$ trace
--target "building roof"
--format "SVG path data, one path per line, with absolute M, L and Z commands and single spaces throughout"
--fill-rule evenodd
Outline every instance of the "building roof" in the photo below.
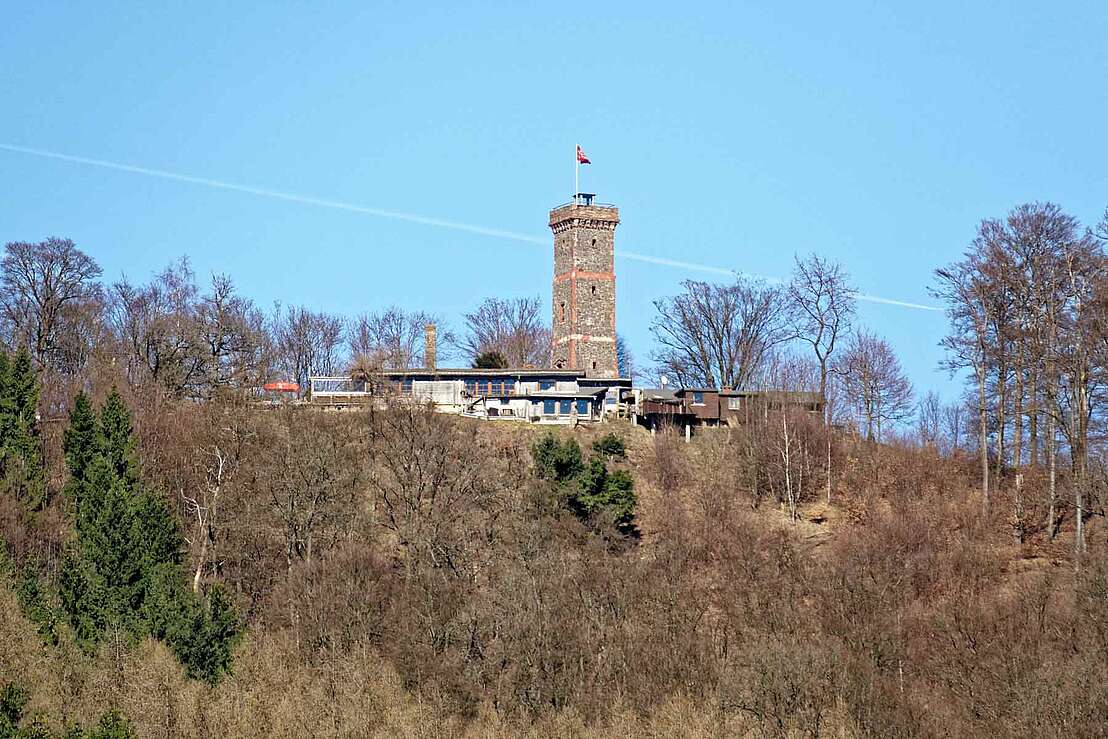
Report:
M 814 403 L 820 400 L 819 392 L 799 391 L 767 390 L 725 390 L 718 393 L 724 397 L 736 397 L 765 398 L 799 403 L 804 402 Z
M 482 377 L 487 376 L 493 377 L 506 376 L 527 376 L 544 377 L 555 376 L 570 379 L 583 378 L 586 374 L 584 370 L 541 368 L 451 368 L 439 367 L 437 368 L 414 368 L 403 370 L 381 370 L 378 374 L 392 376 L 431 375 L 465 375 Z
M 415 368 L 403 370 L 382 370 L 373 374 L 389 377 L 416 377 L 437 376 L 466 377 L 499 377 L 532 378 L 555 378 L 567 381 L 574 380 L 591 384 L 630 384 L 630 378 L 614 378 L 589 376 L 585 370 L 548 368 L 495 368 L 491 369 L 477 368 L 441 368 Z

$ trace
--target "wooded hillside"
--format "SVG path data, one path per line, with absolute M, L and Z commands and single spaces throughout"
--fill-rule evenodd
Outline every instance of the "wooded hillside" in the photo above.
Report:
M 784 735 L 1097 735 L 1108 707 L 1108 572 L 1097 528 L 1089 556 L 1077 563 L 1070 554 L 1072 522 L 1056 538 L 1014 542 L 1002 512 L 982 517 L 971 459 L 909 442 L 882 445 L 843 435 L 835 442 L 832 506 L 822 497 L 822 443 L 813 432 L 805 484 L 818 493 L 802 502 L 796 523 L 784 510 L 779 479 L 765 474 L 777 444 L 766 428 L 707 431 L 693 440 L 626 427 L 562 433 L 554 451 L 537 429 L 483 424 L 407 407 L 363 413 L 325 413 L 310 409 L 259 410 L 228 404 L 169 404 L 145 410 L 136 402 L 134 466 L 150 494 L 173 515 L 181 541 L 176 598 L 201 619 L 177 632 L 106 617 L 102 634 L 83 634 L 63 596 L 70 559 L 83 548 L 79 496 L 59 490 L 38 510 L 6 491 L 0 512 L 8 554 L 0 595 L 0 656 L 5 681 L 26 690 L 23 726 L 38 721 L 55 732 L 117 710 L 141 736 L 280 736 L 450 733 Z M 634 532 L 604 505 L 576 509 L 589 459 L 633 479 Z M 229 641 L 231 662 L 207 674 L 194 670 L 181 641 L 210 648 Z M 213 631 L 211 596 L 216 583 L 234 605 L 238 627 Z M 53 427 L 46 467 L 62 464 Z

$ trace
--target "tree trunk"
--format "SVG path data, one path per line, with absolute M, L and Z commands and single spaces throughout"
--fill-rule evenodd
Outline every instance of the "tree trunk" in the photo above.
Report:
M 1048 517 L 1047 524 L 1049 539 L 1054 540 L 1056 527 L 1056 505 L 1057 501 L 1056 474 L 1057 447 L 1055 421 L 1053 413 L 1048 413 L 1047 418 L 1047 449 L 1049 473 L 1048 492 Z
M 996 412 L 997 424 L 995 472 L 995 479 L 998 485 L 1001 483 L 1006 450 L 1006 436 L 1007 416 L 1006 412 L 1007 398 L 1007 368 L 1005 362 L 999 361 L 998 366 L 997 385 L 996 392 L 997 408 Z M 1002 358 L 1005 350 L 1002 344 L 1000 350 Z
M 983 509 L 987 512 L 989 501 L 989 475 L 988 452 L 988 412 L 986 400 L 986 382 L 984 360 L 982 355 L 976 369 L 978 389 L 979 441 L 979 450 L 982 478 L 981 482 L 982 488 L 982 501 Z

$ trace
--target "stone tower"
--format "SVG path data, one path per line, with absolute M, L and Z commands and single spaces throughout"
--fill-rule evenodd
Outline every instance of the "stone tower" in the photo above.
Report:
M 572 203 L 558 207 L 550 212 L 549 224 L 554 236 L 554 262 L 552 331 L 553 335 L 552 360 L 555 368 L 585 370 L 590 377 L 619 377 L 616 348 L 615 309 L 614 234 L 620 217 L 615 206 L 595 204 L 591 194 L 578 194 Z

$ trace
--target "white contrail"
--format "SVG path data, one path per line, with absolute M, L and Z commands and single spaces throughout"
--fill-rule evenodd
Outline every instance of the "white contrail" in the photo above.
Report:
M 399 220 L 532 244 L 546 245 L 549 240 L 527 234 L 398 211 L 370 207 L 346 202 L 284 192 L 162 170 L 4 143 L 0 143 L 0 150 L 4 150 L 57 160 L 188 183 L 286 201 Z M 736 270 L 621 250 L 615 253 L 621 258 L 658 265 L 712 274 L 731 276 L 739 274 Z M 928 311 L 941 311 L 937 307 L 862 294 L 857 294 L 857 298 L 864 301 Z M 774 283 L 781 283 L 779 278 L 750 275 Z

